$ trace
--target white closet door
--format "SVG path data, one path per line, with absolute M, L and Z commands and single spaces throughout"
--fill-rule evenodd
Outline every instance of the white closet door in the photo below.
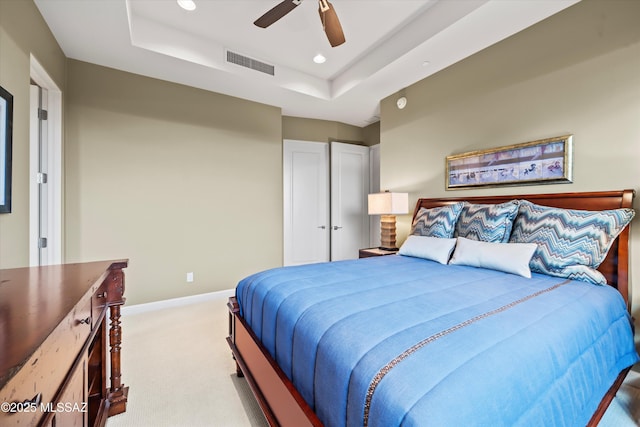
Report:
M 376 193 L 380 192 L 380 144 L 378 144 L 370 147 L 370 186 L 369 193 Z M 380 220 L 380 215 L 369 215 L 370 234 L 369 247 L 376 247 L 380 246 L 381 231 Z
M 329 178 L 328 174 L 329 148 L 327 143 L 285 140 L 283 152 L 284 210 L 284 265 L 295 265 L 319 262 L 325 262 L 330 260 L 329 229 Z
M 331 142 L 331 261 L 358 258 L 359 249 L 369 247 L 369 220 L 367 208 L 367 196 L 369 192 L 369 159 L 370 151 L 369 147 L 335 142 Z

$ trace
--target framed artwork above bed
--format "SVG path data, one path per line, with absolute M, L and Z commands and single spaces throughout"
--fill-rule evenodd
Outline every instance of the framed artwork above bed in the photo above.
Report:
M 446 190 L 482 187 L 525 185 L 553 183 L 572 183 L 572 134 L 557 137 L 544 139 L 492 149 L 469 152 L 446 157 Z

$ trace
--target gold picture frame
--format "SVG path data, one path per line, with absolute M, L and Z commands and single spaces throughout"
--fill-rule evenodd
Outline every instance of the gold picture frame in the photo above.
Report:
M 446 190 L 465 189 L 480 187 L 528 185 L 572 182 L 572 169 L 573 135 L 566 135 L 557 137 L 539 140 L 492 149 L 469 152 L 446 157 L 446 173 L 445 178 Z

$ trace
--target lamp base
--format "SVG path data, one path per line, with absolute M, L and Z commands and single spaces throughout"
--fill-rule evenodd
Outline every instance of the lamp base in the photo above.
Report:
M 392 250 L 396 247 L 396 219 L 395 215 L 381 215 L 381 243 L 380 248 L 383 248 L 387 250 Z

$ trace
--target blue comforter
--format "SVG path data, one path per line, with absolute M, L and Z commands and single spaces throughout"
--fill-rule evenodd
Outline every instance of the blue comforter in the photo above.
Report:
M 626 306 L 616 289 L 536 274 L 530 279 L 496 271 L 444 264 L 399 255 L 274 269 L 242 279 L 236 290 L 241 315 L 326 426 L 542 426 L 585 426 L 620 371 L 638 361 Z

